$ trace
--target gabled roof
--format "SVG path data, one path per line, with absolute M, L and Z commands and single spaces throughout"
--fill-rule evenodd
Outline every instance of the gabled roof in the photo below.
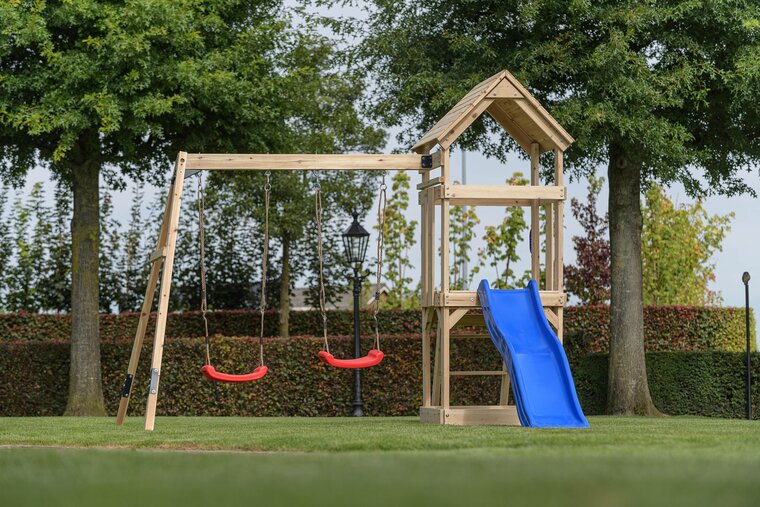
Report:
M 512 74 L 505 70 L 479 83 L 469 92 L 420 139 L 411 149 L 418 153 L 427 153 L 436 145 L 447 148 L 480 116 L 486 112 L 509 133 L 512 138 L 529 154 L 531 143 L 538 143 L 541 152 L 557 149 L 564 151 L 574 140 L 562 127 L 518 81 Z

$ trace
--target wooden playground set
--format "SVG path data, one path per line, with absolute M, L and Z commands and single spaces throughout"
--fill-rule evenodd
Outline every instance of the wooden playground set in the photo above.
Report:
M 490 310 L 477 291 L 450 290 L 450 205 L 529 206 L 531 230 L 530 242 L 531 278 L 540 281 L 542 244 L 544 252 L 544 282 L 537 292 L 543 313 L 539 327 L 550 325 L 557 341 L 561 342 L 564 303 L 562 254 L 565 189 L 563 185 L 563 153 L 574 140 L 508 71 L 502 71 L 475 86 L 412 147 L 413 154 L 345 154 L 323 155 L 289 154 L 197 154 L 182 152 L 178 154 L 156 249 L 150 256 L 152 267 L 118 410 L 117 425 L 124 422 L 156 289 L 159 293 L 145 422 L 146 431 L 154 428 L 180 208 L 185 179 L 201 171 L 238 170 L 244 171 L 323 170 L 418 171 L 422 181 L 417 185 L 421 215 L 422 404 L 420 418 L 422 422 L 455 425 L 484 424 L 525 425 L 525 415 L 513 404 L 509 404 L 510 377 L 513 381 L 514 398 L 521 404 L 525 397 L 518 394 L 517 384 L 528 385 L 530 378 L 523 380 L 505 348 L 503 369 L 493 371 L 452 371 L 450 365 L 451 339 L 489 339 L 487 333 L 473 333 L 471 329 L 499 326 L 498 320 L 487 320 Z M 461 185 L 452 183 L 450 157 L 452 145 L 473 122 L 487 112 L 530 157 L 530 186 L 493 185 Z M 498 405 L 488 406 L 451 406 L 450 385 L 452 376 L 493 375 L 502 380 Z M 325 349 L 319 357 L 326 364 L 341 368 L 363 368 L 379 364 L 383 360 L 377 327 L 375 346 L 365 357 L 352 359 L 336 359 L 329 352 L 325 325 Z M 203 375 L 213 380 L 229 382 L 253 381 L 265 377 L 263 319 L 260 337 L 260 366 L 246 375 L 231 375 L 218 372 L 213 368 L 208 350 Z M 540 182 L 540 157 L 552 151 L 554 168 L 553 185 L 543 186 Z M 319 225 L 321 210 L 320 191 L 317 187 L 315 194 L 315 208 Z M 265 231 L 264 279 L 265 283 L 269 231 Z M 205 274 L 202 270 L 202 310 L 205 316 Z M 541 206 L 545 216 L 545 235 L 542 242 L 540 217 Z M 382 221 L 385 188 L 383 184 L 378 215 Z M 270 186 L 264 188 L 267 213 Z M 377 251 L 382 255 L 382 234 Z

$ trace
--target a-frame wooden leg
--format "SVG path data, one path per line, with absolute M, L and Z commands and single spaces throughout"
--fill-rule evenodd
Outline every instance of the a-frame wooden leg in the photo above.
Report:
M 169 298 L 178 225 L 187 154 L 181 151 L 176 162 L 172 192 L 170 196 L 169 215 L 165 255 L 161 280 L 156 327 L 150 377 L 150 383 L 146 410 L 145 429 L 149 431 L 153 430 L 155 422 L 156 409 L 166 324 L 168 313 Z
M 148 284 L 146 288 L 145 297 L 134 341 L 127 372 L 122 388 L 121 397 L 116 420 L 118 426 L 122 425 L 126 416 L 134 380 L 143 344 L 151 311 L 155 291 L 163 259 L 162 251 L 165 247 L 172 200 L 168 199 L 167 208 L 164 214 L 157 244 L 156 252 L 151 256 L 152 267 Z M 171 185 L 169 194 L 171 197 L 176 181 Z

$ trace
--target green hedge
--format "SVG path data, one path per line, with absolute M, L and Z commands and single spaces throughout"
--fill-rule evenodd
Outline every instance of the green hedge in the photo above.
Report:
M 699 351 L 712 350 L 736 352 L 746 350 L 744 308 L 722 307 L 654 306 L 648 306 L 644 308 L 645 344 L 647 351 Z M 607 353 L 609 343 L 609 306 L 570 307 L 566 309 L 564 344 L 569 357 L 581 357 L 589 353 Z M 754 312 L 750 311 L 752 349 L 756 350 Z
M 203 379 L 198 370 L 203 365 L 203 344 L 201 339 L 169 339 L 165 345 L 158 413 L 162 415 L 334 416 L 348 414 L 351 406 L 353 374 L 349 371 L 333 369 L 319 362 L 316 355 L 321 348 L 321 340 L 312 336 L 267 340 L 266 362 L 272 371 L 261 381 L 240 385 L 218 384 L 218 398 L 213 383 Z M 659 409 L 672 415 L 689 414 L 740 418 L 744 412 L 744 354 L 728 352 L 651 352 L 646 355 L 652 396 Z M 61 341 L 16 341 L 0 343 L 0 416 L 60 415 L 64 410 L 68 386 L 69 344 Z M 421 362 L 421 342 L 417 335 L 383 337 L 382 345 L 386 358 L 380 366 L 366 370 L 363 375 L 365 407 L 368 415 L 415 415 L 420 404 Z M 607 355 L 594 354 L 573 361 L 573 372 L 580 400 L 587 415 L 602 414 L 606 405 Z M 104 390 L 108 412 L 115 414 L 131 348 L 127 340 L 102 344 L 102 361 Z M 247 371 L 257 364 L 257 339 L 216 337 L 212 353 L 215 364 L 221 371 L 238 372 Z M 500 368 L 500 358 L 489 340 L 454 340 L 452 344 L 452 370 L 490 370 Z M 490 377 L 453 377 L 452 382 L 452 404 L 493 404 L 498 400 L 499 381 Z M 151 348 L 146 345 L 136 380 L 130 414 L 144 414 Z M 331 349 L 337 356 L 348 356 L 353 347 L 350 338 L 341 337 L 331 340 Z M 760 354 L 754 353 L 754 378 L 760 378 Z M 760 389 L 755 389 L 755 404 L 760 400 Z
M 743 353 L 710 351 L 706 352 L 651 352 L 646 355 L 648 379 L 653 402 L 661 412 L 671 415 L 696 415 L 732 418 L 744 418 L 746 413 L 745 390 L 746 357 Z M 586 415 L 604 414 L 607 400 L 608 359 L 606 354 L 593 354 L 576 361 L 572 367 L 578 395 Z M 753 407 L 760 405 L 760 386 L 755 385 L 760 376 L 760 354 L 752 353 L 753 397 Z M 760 415 L 755 410 L 754 419 L 760 419 Z
M 267 340 L 265 358 L 271 372 L 261 381 L 238 385 L 218 384 L 218 400 L 213 383 L 204 379 L 198 371 L 203 364 L 204 349 L 202 339 L 168 339 L 164 349 L 158 412 L 165 415 L 237 415 L 278 416 L 347 415 L 352 401 L 353 373 L 347 370 L 335 369 L 322 364 L 316 357 L 323 341 L 313 337 L 296 337 L 288 339 L 275 338 Z M 0 384 L 0 416 L 43 415 L 60 415 L 64 411 L 68 385 L 69 345 L 60 341 L 17 341 L 0 343 L 0 375 L 7 380 Z M 380 366 L 365 370 L 363 377 L 366 411 L 370 415 L 411 415 L 417 413 L 421 397 L 421 345 L 418 335 L 381 337 L 385 358 Z M 244 372 L 258 365 L 256 338 L 214 337 L 212 350 L 215 366 L 224 372 Z M 109 413 L 115 413 L 132 343 L 121 341 L 102 343 L 102 365 L 104 392 Z M 500 363 L 498 354 L 488 340 L 463 340 L 452 346 L 452 368 L 471 369 L 497 369 Z M 499 382 L 492 378 L 455 379 L 452 385 L 452 398 L 455 403 L 497 403 Z M 130 414 L 144 414 L 151 346 L 146 345 L 139 367 L 130 408 Z M 331 351 L 337 356 L 350 357 L 353 341 L 346 336 L 331 338 Z M 371 343 L 367 340 L 363 346 L 368 349 Z
M 744 311 L 738 308 L 711 308 L 664 306 L 645 308 L 645 335 L 647 351 L 681 350 L 686 351 L 709 350 L 740 351 L 744 349 Z M 607 352 L 609 332 L 609 310 L 607 306 L 588 306 L 584 307 L 568 307 L 565 312 L 565 343 L 570 357 L 581 357 L 590 352 Z M 69 315 L 0 314 L 0 341 L 27 340 L 41 340 L 68 341 L 70 330 L 70 319 Z M 258 332 L 259 313 L 250 311 L 219 311 L 209 314 L 211 332 L 225 336 L 249 336 Z M 101 336 L 104 341 L 132 340 L 140 314 L 129 313 L 117 315 L 101 315 Z M 379 316 L 382 334 L 397 335 L 419 332 L 420 313 L 414 310 L 402 311 L 382 311 Z M 203 323 L 199 312 L 171 313 L 167 325 L 167 336 L 174 337 L 198 336 L 202 334 Z M 321 319 L 318 312 L 290 312 L 290 331 L 292 335 L 321 335 Z M 347 311 L 331 311 L 328 317 L 330 335 L 350 335 L 353 328 L 352 313 Z M 276 335 L 278 327 L 278 314 L 272 311 L 265 314 L 265 331 L 268 337 Z M 373 321 L 370 314 L 365 312 L 362 319 L 363 331 L 370 334 Z M 155 325 L 155 313 L 149 325 L 151 332 Z M 754 316 L 752 328 L 754 338 Z

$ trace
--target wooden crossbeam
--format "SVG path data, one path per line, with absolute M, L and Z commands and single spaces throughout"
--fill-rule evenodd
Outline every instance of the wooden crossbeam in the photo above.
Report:
M 215 154 L 197 153 L 187 155 L 186 169 L 197 170 L 345 170 L 419 170 L 423 169 L 420 155 L 410 154 Z

